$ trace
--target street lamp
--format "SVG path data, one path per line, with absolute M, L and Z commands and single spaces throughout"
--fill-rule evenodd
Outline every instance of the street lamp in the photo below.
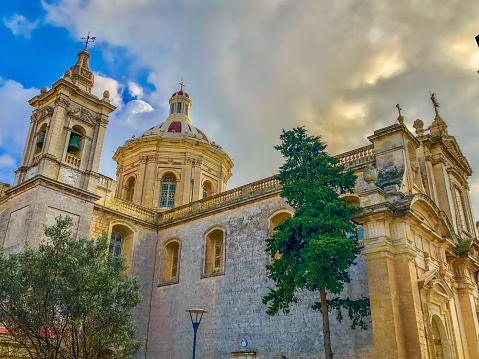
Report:
M 197 331 L 201 321 L 203 314 L 208 312 L 206 310 L 199 308 L 192 308 L 185 311 L 189 312 L 191 321 L 193 326 L 194 332 L 193 354 L 193 359 L 195 359 L 196 339 Z

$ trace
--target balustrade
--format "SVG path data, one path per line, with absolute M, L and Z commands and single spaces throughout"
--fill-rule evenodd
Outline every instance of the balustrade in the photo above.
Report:
M 374 160 L 375 156 L 373 143 L 370 145 L 366 146 L 350 151 L 334 156 L 339 159 L 341 164 L 348 166 L 357 165 L 365 163 Z
M 280 182 L 272 176 L 219 194 L 160 213 L 115 197 L 111 204 L 114 208 L 123 210 L 135 215 L 139 216 L 148 221 L 154 222 L 158 215 L 158 224 L 162 225 L 179 220 L 205 213 L 211 210 L 228 206 L 235 203 L 260 197 L 266 194 L 278 192 L 281 190 Z M 369 145 L 335 156 L 340 160 L 340 164 L 349 166 L 362 164 L 374 160 L 374 149 L 373 145 Z M 113 180 L 107 176 L 100 175 L 99 182 L 99 186 L 109 187 Z
M 99 178 L 98 182 L 99 186 L 105 187 L 108 188 L 110 187 L 113 180 L 113 179 L 103 175 L 99 174 L 100 177 Z
M 38 163 L 42 154 L 41 153 L 40 151 L 39 153 L 38 153 L 33 156 L 32 165 L 34 165 Z
M 76 157 L 76 156 L 69 153 L 67 153 L 65 158 L 65 162 L 74 167 L 78 167 L 77 168 L 80 166 L 80 158 Z

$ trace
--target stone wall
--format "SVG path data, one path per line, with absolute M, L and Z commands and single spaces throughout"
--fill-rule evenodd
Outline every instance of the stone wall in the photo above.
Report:
M 27 242 L 34 247 L 38 245 L 43 235 L 43 231 L 44 225 L 50 225 L 54 224 L 54 218 L 59 215 L 69 215 L 73 218 L 75 223 L 73 231 L 74 236 L 83 237 L 88 237 L 93 209 L 93 202 L 87 200 L 76 195 L 69 194 L 68 191 L 60 191 L 42 179 L 38 179 L 15 191 L 10 193 L 8 197 L 3 199 L 7 202 L 4 211 L 0 213 L 0 243 L 5 249 L 7 253 L 21 251 Z
M 266 198 L 230 209 L 216 212 L 198 219 L 187 221 L 159 230 L 158 235 L 150 316 L 148 326 L 147 358 L 163 359 L 186 358 L 191 355 L 193 336 L 192 325 L 186 309 L 198 306 L 207 310 L 198 332 L 197 357 L 204 359 L 230 358 L 232 352 L 241 351 L 240 341 L 244 338 L 249 342 L 246 350 L 256 352 L 257 358 L 323 358 L 323 339 L 320 313 L 307 308 L 316 298 L 306 294 L 300 303 L 293 306 L 290 315 L 268 316 L 262 298 L 273 284 L 266 276 L 265 265 L 271 260 L 265 252 L 265 240 L 270 234 L 269 218 L 281 209 L 289 210 L 284 201 L 277 194 Z M 340 324 L 332 314 L 332 339 L 335 358 L 364 358 L 373 350 L 372 329 L 366 331 L 350 329 L 350 321 L 346 317 Z M 204 266 L 205 234 L 213 228 L 222 228 L 225 232 L 225 261 L 224 274 L 209 276 L 202 275 Z M 181 247 L 178 284 L 159 285 L 164 244 L 173 238 L 181 241 Z M 353 298 L 369 296 L 364 258 L 360 257 L 356 266 L 351 269 L 352 282 L 345 288 L 344 295 Z M 152 262 L 146 258 L 152 254 L 150 245 L 139 246 L 135 256 L 142 256 L 142 261 L 136 260 L 135 272 L 148 276 L 148 267 Z M 143 327 L 147 317 L 138 317 L 138 324 Z

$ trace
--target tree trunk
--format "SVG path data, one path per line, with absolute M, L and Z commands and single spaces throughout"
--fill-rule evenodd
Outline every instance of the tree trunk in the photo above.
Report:
M 325 289 L 321 289 L 320 292 L 321 304 L 321 308 L 323 323 L 323 333 L 324 341 L 325 359 L 333 359 L 333 354 L 331 348 L 330 328 L 329 321 L 329 315 L 327 302 L 326 291 Z

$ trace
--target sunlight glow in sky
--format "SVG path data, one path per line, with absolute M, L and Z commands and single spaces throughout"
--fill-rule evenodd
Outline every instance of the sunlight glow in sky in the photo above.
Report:
M 108 88 L 113 104 L 119 108 L 110 116 L 100 166 L 100 173 L 115 178 L 116 164 L 111 158 L 116 149 L 127 140 L 164 121 L 168 112 L 168 100 L 182 79 L 193 102 L 191 122 L 226 150 L 235 163 L 228 187 L 232 188 L 275 174 L 283 159 L 272 147 L 278 143 L 281 130 L 301 125 L 326 140 L 332 155 L 369 144 L 367 137 L 376 129 L 395 123 L 397 116 L 395 105 L 399 102 L 408 127 L 419 117 L 429 127 L 435 116 L 428 91 L 437 92 L 442 117 L 449 126 L 449 133 L 455 135 L 474 170 L 479 171 L 479 116 L 479 50 L 474 38 L 479 32 L 479 2 L 470 0 L 454 0 L 438 3 L 433 0 L 360 0 L 319 1 L 315 0 L 181 0 L 16 0 L 0 4 L 0 37 L 3 43 L 0 59 L 0 181 L 11 183 L 21 157 L 32 110 L 26 101 L 39 93 L 41 86 L 51 86 L 75 61 L 83 46 L 78 39 L 90 33 L 98 39 L 89 49 L 91 55 L 90 68 L 95 74 L 94 93 L 99 96 Z M 476 173 L 470 180 L 475 213 L 479 216 L 479 177 Z

